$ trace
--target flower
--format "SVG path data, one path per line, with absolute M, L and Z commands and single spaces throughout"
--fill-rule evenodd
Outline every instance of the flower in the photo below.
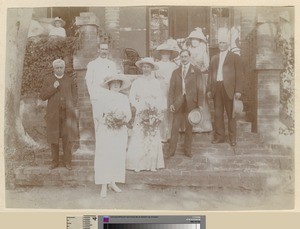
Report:
M 138 115 L 140 116 L 141 120 L 140 124 L 141 124 L 143 131 L 145 136 L 155 136 L 158 130 L 158 128 L 163 118 L 163 113 L 160 111 L 159 111 L 157 107 L 146 101 L 145 106 L 140 112 Z
M 126 125 L 126 118 L 125 114 L 121 113 L 118 113 L 114 111 L 110 111 L 112 112 L 109 112 L 104 115 L 105 125 L 110 129 L 112 129 L 117 130 L 121 128 L 125 125 Z

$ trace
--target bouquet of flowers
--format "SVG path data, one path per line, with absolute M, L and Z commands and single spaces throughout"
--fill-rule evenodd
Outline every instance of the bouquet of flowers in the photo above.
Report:
M 156 107 L 150 103 L 148 102 L 145 103 L 145 108 L 140 111 L 139 115 L 141 119 L 141 123 L 140 123 L 143 129 L 144 135 L 147 136 L 155 136 L 158 130 L 158 128 L 163 118 L 163 113 Z
M 105 123 L 106 126 L 110 129 L 117 130 L 121 128 L 125 125 L 127 124 L 126 119 L 126 118 L 125 114 L 121 113 L 118 113 L 114 111 L 113 111 L 106 113 L 104 117 Z

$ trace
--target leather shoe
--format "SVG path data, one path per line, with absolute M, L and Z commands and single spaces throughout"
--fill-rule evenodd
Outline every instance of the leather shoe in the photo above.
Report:
M 50 170 L 54 169 L 58 167 L 58 164 L 54 163 L 52 163 L 50 167 L 49 166 Z
M 187 152 L 183 153 L 186 154 L 184 155 L 190 158 L 192 158 L 192 156 L 193 156 L 191 152 Z
M 72 168 L 70 164 L 66 164 L 65 166 L 68 170 L 72 170 Z
M 223 143 L 226 141 L 219 139 L 214 139 L 211 143 L 214 144 Z
M 184 155 L 190 158 L 194 157 L 193 156 L 191 153 L 190 154 L 186 154 Z

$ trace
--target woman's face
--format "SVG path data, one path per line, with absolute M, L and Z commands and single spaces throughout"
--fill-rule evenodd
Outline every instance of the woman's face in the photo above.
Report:
M 62 25 L 61 21 L 55 21 L 55 27 L 61 27 Z
M 146 64 L 146 63 L 142 65 L 142 70 L 144 75 L 150 75 L 152 70 L 152 65 L 150 64 Z
M 200 44 L 200 40 L 196 39 L 191 39 L 191 43 L 193 47 L 198 47 Z
M 109 87 L 110 90 L 115 91 L 120 91 L 120 89 L 122 85 L 121 81 L 117 80 L 113 80 L 115 81 L 110 82 Z
M 161 59 L 162 61 L 166 61 L 170 60 L 170 56 L 171 56 L 170 52 L 165 50 L 163 50 L 159 53 L 161 54 Z

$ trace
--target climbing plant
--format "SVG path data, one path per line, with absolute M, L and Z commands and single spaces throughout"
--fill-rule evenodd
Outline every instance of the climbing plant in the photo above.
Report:
M 73 52 L 80 48 L 80 37 L 53 38 L 49 37 L 42 36 L 38 37 L 30 38 L 27 43 L 24 62 L 22 81 L 21 95 L 26 95 L 35 94 L 39 92 L 41 88 L 43 81 L 44 76 L 52 71 L 52 62 L 56 59 L 60 58 L 65 60 L 66 64 L 66 72 L 73 72 Z
M 281 93 L 280 97 L 281 113 L 286 117 L 282 117 L 286 120 L 286 125 L 284 128 L 280 128 L 280 134 L 286 135 L 290 135 L 294 134 L 294 127 L 295 115 L 294 104 L 295 92 L 294 77 L 295 71 L 294 73 L 295 68 L 294 55 L 294 39 L 292 38 L 288 39 L 288 40 L 284 38 L 280 32 L 276 37 L 277 45 L 282 55 L 283 59 L 284 69 L 281 74 Z

